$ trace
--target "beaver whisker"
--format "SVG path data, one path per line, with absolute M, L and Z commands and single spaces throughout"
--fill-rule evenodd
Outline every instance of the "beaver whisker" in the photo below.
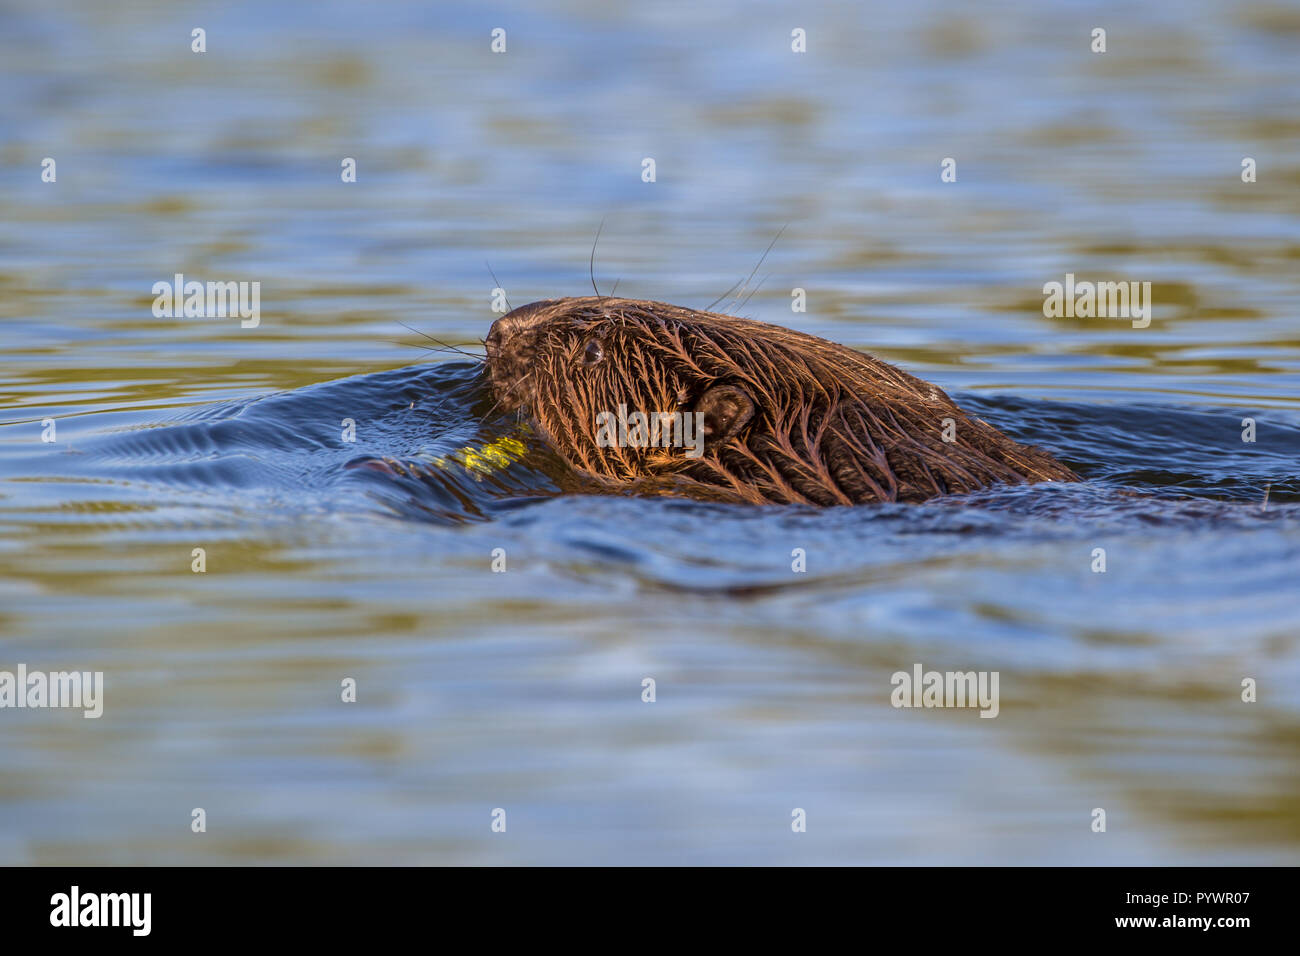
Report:
M 789 223 L 785 223 L 781 228 L 771 242 L 745 281 L 736 297 L 737 299 L 743 294 L 749 283 L 757 272 L 781 236 L 788 227 Z M 728 312 L 728 309 L 723 309 L 724 313 Z
M 485 260 L 485 264 L 494 283 L 494 287 L 502 289 L 502 297 L 508 310 L 514 311 L 510 304 L 508 298 L 505 294 L 504 286 L 500 283 L 490 265 L 489 261 Z
M 498 398 L 478 423 L 480 427 L 486 424 L 491 417 L 492 413 L 506 401 L 510 393 L 515 387 L 519 387 L 526 383 L 531 374 L 531 372 L 521 378 L 518 382 L 514 383 L 507 389 L 505 393 Z M 522 413 L 522 405 L 517 411 Z
M 428 346 L 418 343 L 410 343 L 393 340 L 388 340 L 390 344 L 401 347 L 412 347 L 436 353 L 440 353 L 446 350 L 433 346 Z
M 737 311 L 743 310 L 755 293 L 757 293 L 764 283 L 771 276 L 771 272 L 762 279 L 737 307 Z
M 589 260 L 589 275 L 594 293 L 599 298 L 601 298 L 594 277 L 594 256 L 599 238 L 605 222 L 605 218 L 603 216 L 594 239 Z
M 462 349 L 444 342 L 428 334 L 415 329 L 397 319 L 398 324 L 415 334 L 420 335 L 435 343 L 443 349 L 461 354 L 477 360 L 478 356 Z M 427 345 L 421 347 L 429 348 Z
M 708 312 L 712 310 L 714 306 L 726 299 L 739 287 L 744 280 L 739 278 L 731 287 L 715 300 L 705 307 L 704 311 Z
M 402 347 L 412 347 L 417 348 L 437 354 L 449 352 L 466 356 L 477 361 L 481 361 L 480 357 L 473 353 L 465 352 L 450 346 L 429 346 L 418 343 L 410 343 L 390 340 L 390 344 Z

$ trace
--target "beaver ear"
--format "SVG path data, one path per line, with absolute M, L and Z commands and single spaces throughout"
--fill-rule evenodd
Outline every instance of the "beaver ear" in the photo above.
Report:
M 719 443 L 727 441 L 744 427 L 754 414 L 755 406 L 747 392 L 735 386 L 724 385 L 711 388 L 702 395 L 695 405 L 695 412 L 703 414 L 704 435 L 712 442 Z

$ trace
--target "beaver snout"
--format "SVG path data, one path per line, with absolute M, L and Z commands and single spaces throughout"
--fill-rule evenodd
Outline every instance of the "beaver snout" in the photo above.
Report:
M 505 344 L 523 330 L 536 325 L 541 318 L 534 304 L 518 308 L 504 315 L 492 324 L 488 337 L 488 343 L 495 342 L 499 345 Z
M 531 303 L 520 307 L 504 315 L 493 323 L 486 340 L 490 362 L 495 355 L 504 356 L 520 350 L 522 344 L 533 337 L 523 334 L 534 328 L 545 320 L 545 307 L 553 305 L 552 300 Z
M 503 395 L 511 392 L 513 386 L 530 373 L 536 350 L 536 328 L 545 321 L 544 307 L 554 304 L 548 300 L 522 306 L 504 315 L 493 323 L 485 340 L 487 369 L 491 386 Z

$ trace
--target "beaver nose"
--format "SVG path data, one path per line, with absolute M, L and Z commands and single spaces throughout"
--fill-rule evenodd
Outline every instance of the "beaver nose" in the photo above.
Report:
M 552 305 L 554 300 L 544 300 L 525 305 L 511 311 L 495 321 L 491 327 L 487 339 L 489 347 L 498 349 L 521 333 L 543 322 L 545 307 Z

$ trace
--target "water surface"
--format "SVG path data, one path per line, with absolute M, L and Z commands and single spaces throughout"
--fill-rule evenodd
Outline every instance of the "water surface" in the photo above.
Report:
M 103 670 L 106 713 L 0 710 L 0 863 L 1296 863 L 1300 851 L 1300 322 L 1300 105 L 1295 7 L 1265 3 L 1039 4 L 776 4 L 340 3 L 24 3 L 0 15 L 0 668 Z M 491 475 L 429 464 L 509 432 L 480 401 L 475 367 L 405 328 L 479 352 L 499 279 L 513 304 L 589 291 L 588 259 L 599 223 L 598 287 L 702 308 L 749 271 L 784 226 L 741 312 L 859 347 L 929 379 L 1014 437 L 1053 449 L 1089 480 L 1079 485 L 1000 489 L 926 505 L 813 510 L 553 494 L 542 451 Z M 1044 318 L 1042 285 L 1065 276 L 1153 282 L 1152 323 Z M 262 322 L 154 318 L 151 286 L 175 275 L 262 283 Z M 925 668 L 1000 672 L 1000 715 L 890 707 L 891 674 Z M 370 455 L 428 469 L 405 479 L 350 465 Z M 808 30 L 808 54 L 789 52 L 793 27 Z M 207 29 L 209 53 L 190 52 L 192 27 Z M 1108 53 L 1088 49 L 1096 25 L 1108 28 Z M 488 50 L 494 26 L 509 34 L 504 57 Z M 939 182 L 942 158 L 958 160 L 958 182 Z M 340 182 L 342 158 L 357 159 L 357 183 Z M 1244 156 L 1258 161 L 1258 182 L 1240 181 Z M 43 158 L 57 159 L 57 183 L 40 182 Z M 507 833 L 490 832 L 492 809 L 507 810 Z M 792 809 L 807 810 L 808 832 L 791 833 Z M 207 833 L 190 832 L 193 808 L 207 810 Z M 808 312 L 790 311 L 793 288 L 807 290 Z M 1242 679 L 1258 681 L 1258 701 L 1241 702 Z M 344 678 L 357 681 L 357 703 L 339 700 Z

